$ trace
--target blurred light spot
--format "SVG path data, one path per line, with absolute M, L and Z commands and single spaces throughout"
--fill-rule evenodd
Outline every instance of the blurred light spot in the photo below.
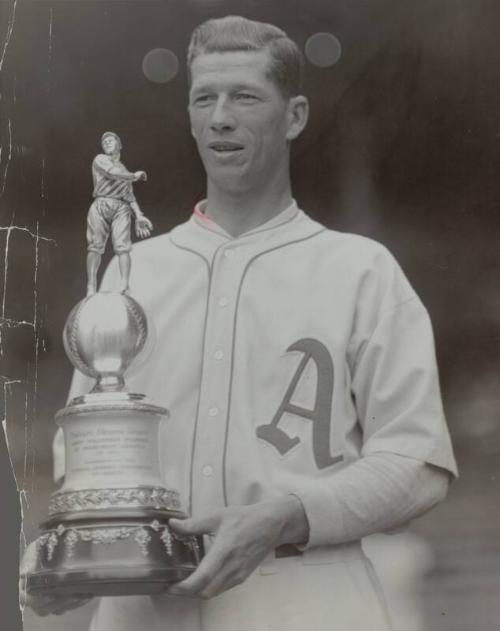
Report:
M 333 34 L 324 32 L 318 32 L 309 37 L 305 46 L 305 53 L 308 60 L 311 64 L 320 67 L 326 67 L 334 65 L 340 59 L 342 52 L 342 48 L 339 40 Z
M 142 64 L 142 68 L 145 76 L 151 81 L 157 83 L 165 83 L 173 79 L 177 74 L 179 67 L 179 62 L 177 56 L 170 50 L 162 48 L 157 48 L 148 52 L 145 56 Z

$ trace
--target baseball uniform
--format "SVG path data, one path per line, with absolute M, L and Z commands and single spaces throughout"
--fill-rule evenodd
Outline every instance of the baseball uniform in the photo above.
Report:
M 94 186 L 93 196 L 95 198 L 89 209 L 87 221 L 87 236 L 88 250 L 103 254 L 110 231 L 112 235 L 114 253 L 129 252 L 132 246 L 130 234 L 131 230 L 131 217 L 132 213 L 130 204 L 136 201 L 133 191 L 134 174 L 130 173 L 120 161 L 115 161 L 105 154 L 99 154 L 94 159 L 92 165 L 92 174 Z
M 379 585 L 358 541 L 331 545 L 331 514 L 326 504 L 335 476 L 362 457 L 388 452 L 424 462 L 455 473 L 456 469 L 441 405 L 432 334 L 428 315 L 397 264 L 384 246 L 365 238 L 328 230 L 308 217 L 294 203 L 270 221 L 234 239 L 204 215 L 201 203 L 189 221 L 167 234 L 133 247 L 131 292 L 153 319 L 157 337 L 151 356 L 127 381 L 130 390 L 144 393 L 171 412 L 160 439 L 160 455 L 166 486 L 179 490 L 187 512 L 198 518 L 231 504 L 250 504 L 292 493 L 301 499 L 309 522 L 310 540 L 300 556 L 277 557 L 273 553 L 243 584 L 207 602 L 171 597 L 102 598 L 91 631 L 183 630 L 196 631 L 302 631 L 306 626 L 319 631 L 350 631 L 355 630 L 387 631 L 390 627 Z M 116 288 L 119 277 L 116 264 L 112 264 L 104 280 L 104 289 Z M 72 395 L 88 389 L 86 380 L 76 375 Z

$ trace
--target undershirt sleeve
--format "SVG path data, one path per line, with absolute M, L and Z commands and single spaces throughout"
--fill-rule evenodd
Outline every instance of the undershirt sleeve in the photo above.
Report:
M 347 466 L 331 478 L 304 492 L 294 493 L 302 503 L 309 525 L 309 539 L 307 544 L 298 548 L 306 549 L 318 546 L 340 544 L 359 539 L 371 534 L 396 530 L 431 508 L 445 497 L 450 477 L 447 471 L 415 459 L 392 453 L 378 452 L 367 456 Z

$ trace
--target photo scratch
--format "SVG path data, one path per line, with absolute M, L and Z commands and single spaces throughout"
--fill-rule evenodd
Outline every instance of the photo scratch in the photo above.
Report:
M 4 43 L 0 60 L 0 73 L 3 67 L 4 61 L 6 56 L 13 30 L 16 12 L 17 6 L 17 0 L 14 0 L 12 7 L 12 12 L 9 20 L 6 37 Z
M 2 197 L 5 191 L 6 184 L 7 180 L 8 171 L 12 156 L 12 126 L 11 121 L 12 120 L 8 119 L 8 129 L 9 135 L 8 154 L 5 165 L 2 177 L 2 180 L 0 192 L 0 197 Z M 1 166 L 1 159 L 0 164 Z

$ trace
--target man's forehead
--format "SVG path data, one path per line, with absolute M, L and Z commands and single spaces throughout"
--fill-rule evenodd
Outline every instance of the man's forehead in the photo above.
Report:
M 192 84 L 207 81 L 211 81 L 220 78 L 228 78 L 237 80 L 243 83 L 245 79 L 258 78 L 267 79 L 271 59 L 268 51 L 229 51 L 225 52 L 217 52 L 203 53 L 195 57 L 191 65 L 191 70 Z

